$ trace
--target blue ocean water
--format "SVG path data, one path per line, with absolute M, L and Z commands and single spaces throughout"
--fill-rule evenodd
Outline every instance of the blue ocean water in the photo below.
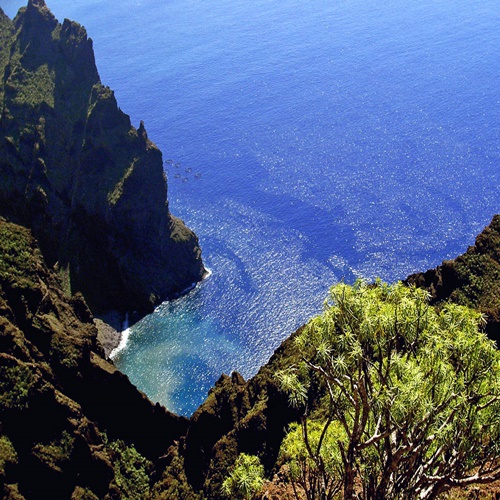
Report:
M 462 253 L 499 209 L 500 178 L 500 2 L 496 0 L 251 0 L 124 0 L 118 4 L 104 0 L 46 0 L 58 19 L 68 17 L 84 24 L 93 40 L 101 80 L 115 90 L 119 104 L 137 126 L 144 119 L 149 136 L 163 151 L 169 182 L 170 209 L 198 233 L 211 276 L 188 295 L 163 305 L 130 329 L 129 341 L 114 361 L 141 390 L 173 411 L 188 415 L 204 400 L 208 390 L 222 372 L 240 371 L 246 377 L 253 375 L 286 336 L 320 310 L 329 286 L 340 279 L 350 282 L 359 277 L 396 280 Z M 24 1 L 0 0 L 0 5 L 11 17 Z

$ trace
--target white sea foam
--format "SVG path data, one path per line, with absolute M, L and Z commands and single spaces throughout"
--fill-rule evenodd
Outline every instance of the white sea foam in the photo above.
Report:
M 120 334 L 120 341 L 117 347 L 112 350 L 109 356 L 110 359 L 114 359 L 127 345 L 128 341 L 131 331 L 129 321 L 129 314 L 127 313 L 124 320 Z M 203 279 L 199 282 L 194 282 L 181 293 L 181 296 L 187 294 L 208 278 L 213 274 L 212 270 L 206 267 L 206 273 Z
M 120 334 L 121 335 L 119 344 L 116 348 L 112 350 L 109 356 L 110 359 L 114 359 L 117 355 L 120 352 L 126 347 L 130 335 L 129 318 L 128 312 L 122 325 L 122 330 Z

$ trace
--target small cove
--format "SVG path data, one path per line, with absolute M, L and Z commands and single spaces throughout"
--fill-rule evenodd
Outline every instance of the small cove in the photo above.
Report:
M 211 276 L 182 298 L 165 304 L 130 328 L 127 346 L 114 360 L 141 390 L 173 411 L 188 415 L 200 404 L 219 375 L 236 369 L 249 378 L 287 335 L 320 310 L 330 284 L 342 279 L 351 282 L 357 277 L 393 281 L 462 253 L 499 209 L 500 179 L 500 4 L 492 0 L 435 2 L 427 0 L 393 2 L 313 0 L 309 2 L 263 0 L 208 3 L 199 1 L 124 0 L 120 7 L 101 0 L 47 1 L 57 18 L 69 17 L 85 25 L 93 41 L 101 79 L 115 91 L 119 104 L 137 127 L 143 119 L 149 136 L 164 152 L 171 210 L 197 232 Z M 6 0 L 2 6 L 10 16 L 22 2 Z

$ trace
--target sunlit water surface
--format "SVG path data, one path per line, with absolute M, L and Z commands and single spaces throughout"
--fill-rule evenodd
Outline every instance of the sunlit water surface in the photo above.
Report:
M 85 25 L 93 41 L 102 82 L 114 89 L 119 103 L 137 127 L 143 118 L 150 138 L 162 149 L 169 181 L 170 208 L 199 234 L 206 264 L 214 274 L 184 298 L 163 305 L 130 329 L 129 341 L 114 361 L 140 389 L 172 410 L 188 415 L 199 405 L 220 373 L 237 370 L 247 377 L 255 373 L 287 335 L 320 310 L 329 286 L 336 281 L 379 276 L 392 282 L 463 252 L 499 208 L 500 4 L 497 0 L 405 0 L 389 1 L 355 0 L 124 0 L 118 4 L 104 0 L 47 1 L 58 19 L 69 17 Z M 22 2 L 0 0 L 0 5 L 12 16 Z

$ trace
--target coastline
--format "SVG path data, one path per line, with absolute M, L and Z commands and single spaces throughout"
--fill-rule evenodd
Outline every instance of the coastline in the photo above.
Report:
M 124 349 L 127 344 L 130 333 L 129 313 L 126 313 L 125 318 L 122 324 L 118 345 L 110 352 L 108 358 L 112 360 L 120 351 Z
M 96 325 L 98 332 L 98 340 L 103 348 L 106 360 L 109 360 L 112 352 L 120 345 L 122 338 L 123 327 L 128 316 L 118 311 L 110 311 L 98 317 L 94 317 L 94 324 Z
M 124 313 L 114 310 L 94 318 L 94 322 L 98 330 L 98 339 L 103 348 L 106 359 L 111 361 L 126 347 L 130 332 L 130 326 L 129 313 Z M 201 280 L 192 284 L 176 296 L 168 300 L 175 300 L 186 295 L 203 283 L 213 274 L 209 268 L 205 268 L 205 271 Z

